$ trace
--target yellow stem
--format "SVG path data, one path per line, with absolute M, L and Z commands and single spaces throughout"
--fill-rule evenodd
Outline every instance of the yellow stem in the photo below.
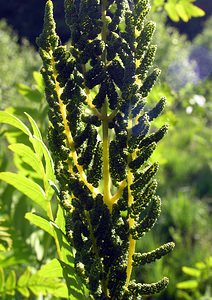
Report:
M 103 122 L 103 172 L 104 190 L 104 201 L 108 206 L 111 212 L 112 208 L 111 197 L 110 187 L 111 183 L 109 167 L 109 145 L 108 126 L 108 122 L 109 121 L 105 120 Z M 106 113 L 107 109 L 107 105 L 105 102 L 104 107 L 104 113 Z
M 102 123 L 103 145 L 103 179 L 104 185 L 103 198 L 110 211 L 112 210 L 111 197 L 111 193 L 110 189 L 111 185 L 111 181 L 109 167 L 109 133 L 108 122 L 109 124 L 108 117 L 108 107 L 107 98 L 105 98 L 105 102 L 104 103 L 101 111 L 102 115 Z M 103 24 L 101 33 L 102 39 L 105 43 L 106 45 L 107 35 L 107 31 L 106 14 L 107 0 L 103 0 L 102 3 L 102 24 Z M 106 66 L 107 63 L 107 56 L 106 47 L 102 55 L 102 60 Z
M 135 252 L 136 241 L 133 239 L 131 235 L 129 237 L 129 246 L 128 259 L 127 270 L 127 274 L 126 287 L 127 287 L 130 281 L 132 270 L 132 258 Z M 128 206 L 130 206 L 133 202 L 133 197 L 131 191 L 130 186 L 133 182 L 133 176 L 130 170 L 128 172 Z M 134 218 L 133 220 L 130 216 L 129 219 L 129 228 L 132 228 L 134 225 Z
M 127 268 L 127 272 L 126 287 L 127 288 L 129 284 L 131 278 L 132 270 L 132 263 L 133 259 L 132 259 L 135 252 L 136 241 L 132 238 L 132 235 L 130 235 L 129 238 L 128 258 Z M 130 187 L 133 182 L 133 173 L 132 173 L 130 168 L 128 167 L 127 177 L 128 191 L 128 206 L 129 208 L 132 204 L 134 199 L 132 193 L 131 189 Z M 130 117 L 129 116 L 128 129 L 128 136 L 130 137 L 132 132 L 133 122 L 132 118 Z M 135 151 L 133 154 L 129 153 L 128 158 L 128 164 L 129 166 L 130 161 L 135 158 Z M 129 229 L 131 229 L 134 225 L 134 219 L 130 217 L 129 218 Z
M 65 133 L 67 142 L 67 146 L 71 149 L 71 154 L 70 154 L 73 159 L 75 165 L 80 175 L 80 177 L 83 182 L 88 188 L 90 190 L 94 197 L 99 193 L 99 191 L 96 187 L 95 189 L 92 184 L 88 183 L 87 178 L 82 166 L 78 164 L 78 158 L 74 145 L 74 141 L 68 124 L 66 106 L 61 99 L 61 95 L 63 91 L 64 90 L 60 87 L 58 82 L 56 78 L 57 78 L 57 73 L 55 69 L 54 67 L 54 71 L 55 88 L 57 95 L 59 104 L 64 126 Z M 55 63 L 53 57 L 52 59 L 52 63 L 53 67 L 55 66 Z M 72 171 L 72 167 L 69 163 L 69 169 L 71 173 Z
M 113 204 L 117 202 L 115 201 L 119 201 L 118 200 L 122 195 L 124 189 L 127 185 L 127 181 L 125 180 L 123 180 L 120 184 L 118 189 L 116 193 L 111 197 L 111 203 Z

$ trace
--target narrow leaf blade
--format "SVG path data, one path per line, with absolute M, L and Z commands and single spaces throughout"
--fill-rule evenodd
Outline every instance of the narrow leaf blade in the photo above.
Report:
M 36 183 L 20 174 L 9 172 L 1 172 L 0 175 L 0 180 L 2 180 L 9 184 L 10 184 L 29 198 L 40 207 L 45 211 L 46 211 L 46 206 L 47 202 L 44 190 L 37 184 Z
M 25 214 L 25 218 L 31 222 L 33 224 L 37 226 L 48 233 L 53 237 L 54 237 L 54 230 L 51 224 L 51 222 L 42 217 L 39 216 L 34 213 L 33 213 L 30 212 Z
M 0 111 L 0 122 L 3 123 L 11 125 L 19 129 L 26 134 L 26 135 L 31 136 L 31 133 L 27 126 L 19 119 L 13 115 L 4 111 Z

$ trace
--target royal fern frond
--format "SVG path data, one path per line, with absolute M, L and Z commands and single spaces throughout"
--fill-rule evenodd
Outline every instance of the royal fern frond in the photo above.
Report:
M 144 295 L 158 293 L 168 285 L 168 278 L 149 284 L 143 284 L 132 281 L 131 276 L 133 266 L 140 265 L 151 262 L 170 252 L 174 246 L 172 242 L 148 253 L 135 254 L 136 241 L 153 227 L 160 213 L 161 201 L 156 194 L 157 183 L 154 177 L 158 169 L 158 163 L 149 164 L 148 160 L 159 142 L 168 130 L 166 124 L 156 132 L 151 132 L 151 123 L 164 109 L 166 99 L 162 98 L 150 111 L 145 109 L 146 98 L 154 85 L 160 73 L 160 69 L 155 69 L 148 74 L 154 60 L 156 47 L 150 43 L 156 27 L 153 22 L 145 22 L 145 18 L 150 9 L 149 0 L 81 0 L 77 1 L 65 0 L 66 22 L 70 28 L 71 38 L 71 46 L 61 46 L 55 30 L 52 1 L 47 0 L 43 31 L 37 41 L 43 61 L 42 72 L 46 87 L 46 97 L 49 104 L 49 144 L 54 157 L 55 171 L 60 187 L 60 199 L 66 213 L 66 229 L 69 242 L 76 249 L 75 262 L 76 271 L 82 278 L 94 299 L 139 299 Z M 141 219 L 141 211 L 147 213 Z

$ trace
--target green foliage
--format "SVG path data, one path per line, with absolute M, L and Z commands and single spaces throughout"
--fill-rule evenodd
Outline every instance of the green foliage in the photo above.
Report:
M 29 299 L 30 295 L 30 291 L 35 295 L 50 293 L 57 297 L 68 298 L 70 294 L 72 299 L 83 299 L 81 288 L 77 278 L 73 273 L 73 268 L 72 249 L 67 250 L 67 242 L 65 236 L 65 226 L 64 215 L 59 205 L 53 205 L 54 190 L 52 187 L 56 187 L 52 159 L 47 148 L 42 140 L 41 134 L 34 120 L 27 114 L 26 115 L 31 126 L 31 129 L 15 116 L 4 111 L 0 111 L 0 123 L 12 125 L 27 137 L 27 142 L 9 145 L 9 149 L 13 151 L 17 161 L 16 165 L 18 172 L 0 172 L 0 179 L 14 187 L 32 201 L 34 211 L 29 211 L 25 214 L 25 218 L 48 234 L 54 241 L 57 251 L 58 259 L 54 259 L 42 266 L 42 268 L 36 272 L 32 267 L 23 271 L 21 275 L 19 269 L 9 271 L 3 268 L 31 261 L 26 258 L 26 253 L 18 248 L 15 241 L 14 234 L 8 235 L 6 225 L 1 229 L 1 241 L 4 243 L 0 253 L 0 263 L 2 278 L 6 278 L 2 281 L 1 292 L 2 297 L 6 295 L 15 295 L 18 293 Z M 21 251 L 17 256 L 13 251 Z
M 4 299 L 7 295 L 7 299 L 13 299 L 8 297 L 9 295 L 14 297 L 17 292 L 25 298 L 30 298 L 31 293 L 37 296 L 42 295 L 46 296 L 48 294 L 54 294 L 55 297 L 68 298 L 68 292 L 67 287 L 63 280 L 62 281 L 63 275 L 62 268 L 58 260 L 54 259 L 43 266 L 40 270 L 35 273 L 30 271 L 30 268 L 27 268 L 18 278 L 14 270 L 10 271 L 6 277 L 3 269 L 0 269 L 1 275 L 0 296 Z
M 158 260 L 152 265 L 147 265 L 145 269 L 135 268 L 136 273 L 135 276 L 141 278 L 146 278 L 151 281 L 160 276 L 165 272 L 172 274 L 172 279 L 167 289 L 163 294 L 158 296 L 157 299 L 177 299 L 176 285 L 179 281 L 183 281 L 186 279 L 183 275 L 181 269 L 183 265 L 193 265 L 204 257 L 210 255 L 211 247 L 211 220 L 210 213 L 206 204 L 199 200 L 194 198 L 194 195 L 181 191 L 176 195 L 170 194 L 163 197 L 163 214 L 159 220 L 158 224 L 153 233 L 151 233 L 142 240 L 138 242 L 138 249 L 143 252 L 150 248 L 156 248 L 161 242 L 161 236 L 164 241 L 169 240 L 173 240 L 176 244 L 175 250 L 172 255 L 164 259 Z M 146 299 L 154 299 L 154 297 L 149 297 Z
M 158 163 L 149 164 L 148 160 L 159 142 L 167 132 L 167 126 L 160 127 L 156 132 L 150 131 L 151 122 L 160 115 L 164 108 L 166 101 L 163 96 L 155 106 L 144 108 L 146 99 L 161 72 L 158 68 L 151 69 L 157 47 L 150 45 L 156 25 L 152 21 L 144 22 L 151 6 L 148 1 L 134 1 L 131 6 L 127 1 L 83 1 L 78 4 L 65 0 L 66 21 L 71 31 L 71 47 L 59 45 L 53 14 L 53 6 L 50 0 L 46 4 L 43 31 L 37 40 L 43 62 L 42 73 L 46 87 L 46 96 L 49 106 L 50 127 L 49 132 L 49 143 L 54 159 L 56 176 L 59 183 L 59 196 L 66 215 L 66 232 L 70 245 L 75 247 L 75 268 L 92 295 L 96 299 L 140 299 L 142 295 L 156 294 L 168 285 L 168 278 L 150 284 L 138 283 L 131 279 L 133 260 L 141 264 L 150 262 L 170 252 L 175 247 L 173 243 L 165 244 L 140 258 L 135 252 L 136 241 L 152 229 L 160 214 L 161 200 L 156 194 L 156 185 L 153 179 L 158 169 Z
M 201 17 L 205 15 L 204 11 L 192 3 L 196 1 L 194 0 L 167 0 L 169 1 L 161 0 L 154 0 L 153 3 L 153 9 L 155 10 L 159 8 L 163 7 L 171 20 L 175 22 L 179 22 L 181 20 L 185 21 L 183 22 L 188 22 L 191 18 L 196 17 Z
M 195 45 L 200 45 L 204 47 L 205 47 L 211 51 L 212 49 L 212 17 L 209 17 L 205 23 L 205 25 L 202 34 L 199 34 L 194 40 Z
M 187 275 L 192 277 L 192 279 L 191 279 L 177 283 L 177 288 L 179 289 L 178 294 L 178 299 L 199 300 L 199 299 L 204 300 L 208 299 L 208 300 L 212 299 L 211 289 L 212 281 L 212 257 L 210 256 L 203 261 L 201 262 L 196 262 L 195 267 L 191 267 L 183 266 L 182 269 L 183 273 Z
M 1 109 L 16 104 L 23 105 L 23 97 L 17 94 L 17 84 L 21 82 L 29 83 L 27 84 L 32 85 L 33 80 L 31 75 L 33 71 L 38 70 L 40 63 L 39 57 L 36 52 L 29 44 L 25 39 L 21 45 L 18 44 L 18 38 L 17 36 L 6 23 L 5 21 L 1 20 L 0 23 L 0 30 L 1 42 L 0 53 L 1 57 L 0 72 L 0 105 Z

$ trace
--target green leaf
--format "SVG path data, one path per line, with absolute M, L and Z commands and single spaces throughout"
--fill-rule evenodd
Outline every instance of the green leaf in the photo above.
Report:
M 165 3 L 164 7 L 168 14 L 168 15 L 172 21 L 178 22 L 180 19 L 178 14 L 175 9 L 175 4 L 173 3 L 167 2 L 169 3 Z
M 28 288 L 26 287 L 19 287 L 18 285 L 17 289 L 25 298 L 29 298 L 30 294 L 30 292 Z
M 47 202 L 45 193 L 43 189 L 37 184 L 36 183 L 20 174 L 9 172 L 1 172 L 0 175 L 0 180 L 2 180 L 10 184 L 29 198 L 33 201 L 45 211 L 46 211 Z
M 184 22 L 189 22 L 187 21 L 191 18 L 190 17 L 186 10 L 186 6 L 185 8 L 186 5 L 181 2 L 180 1 L 177 5 L 176 3 L 175 9 L 179 16 Z
M 65 221 L 64 212 L 60 205 L 58 206 L 57 215 L 55 221 L 55 222 L 57 225 L 62 231 L 63 232 L 65 233 Z
M 185 9 L 188 15 L 189 13 L 190 17 L 201 17 L 205 15 L 205 12 L 200 8 L 191 3 L 187 3 L 187 5 L 185 5 Z
M 186 281 L 180 282 L 175 286 L 179 289 L 194 289 L 198 288 L 198 281 L 196 280 L 188 280 Z
M 63 270 L 59 261 L 55 258 L 42 267 L 37 273 L 38 275 L 42 277 L 46 277 L 50 278 L 51 277 L 53 278 L 58 277 L 62 277 L 63 279 Z
M 71 296 L 70 299 L 73 300 L 85 300 L 87 299 L 84 294 L 84 287 L 80 279 L 76 274 L 74 268 L 68 264 L 65 263 L 61 261 L 60 262 L 63 269 L 63 275 L 66 281 L 66 285 L 68 288 L 69 295 Z
M 207 265 L 210 267 L 212 267 L 212 256 L 209 256 L 206 260 Z
M 37 138 L 31 138 L 30 140 L 33 145 L 35 151 L 39 158 L 41 159 L 43 154 L 40 142 L 38 141 L 42 140 L 42 137 L 39 129 L 36 123 L 32 117 L 30 115 L 25 112 L 25 113 L 28 118 L 28 120 L 29 120 L 33 130 L 33 136 Z
M 28 281 L 30 277 L 30 272 L 28 267 L 20 277 L 18 281 L 18 287 L 24 287 L 26 286 Z
M 12 269 L 8 275 L 8 277 L 7 277 L 5 285 L 6 293 L 10 295 L 14 295 L 15 294 L 16 282 L 16 275 L 14 271 Z
M 44 277 L 39 277 L 38 272 L 34 274 L 33 274 L 30 279 L 28 283 L 29 290 L 30 288 L 31 292 L 37 296 L 41 293 L 45 296 L 47 293 L 47 292 L 54 295 L 58 297 L 65 298 L 67 299 L 68 297 L 68 290 L 64 282 L 56 278 Z
M 36 171 L 42 179 L 43 175 L 43 171 L 40 167 L 40 162 L 38 158 L 32 150 L 31 148 L 25 145 L 20 143 L 16 143 L 16 144 L 9 145 L 8 148 L 21 157 L 23 162 L 27 163 L 28 165 L 32 167 L 32 169 Z
M 164 2 L 164 0 L 154 0 L 152 4 L 153 8 L 154 9 L 158 7 L 163 6 Z
M 33 73 L 33 77 L 36 83 L 36 87 L 41 94 L 41 95 L 43 94 L 45 89 L 43 77 L 40 72 L 34 71 Z
M 45 162 L 46 165 L 45 166 L 46 178 L 47 176 L 48 180 L 50 180 L 54 181 L 55 180 L 54 171 L 54 166 L 52 158 L 49 151 L 48 150 L 48 149 L 44 143 L 43 143 L 42 139 L 39 139 L 36 137 L 33 138 L 35 139 L 40 143 L 40 147 L 42 151 L 43 156 L 44 154 Z
M 58 197 L 60 192 L 57 186 L 53 181 L 49 179 L 49 181 L 48 179 L 49 184 L 55 192 Z
M 182 269 L 183 272 L 188 275 L 195 277 L 198 277 L 196 278 L 200 277 L 201 273 L 200 270 L 198 270 L 194 268 L 183 266 Z
M 5 280 L 4 271 L 1 267 L 0 270 L 0 293 L 4 290 L 4 286 Z
M 18 92 L 22 95 L 27 99 L 33 102 L 40 102 L 41 98 L 41 96 L 39 92 L 40 91 L 34 90 L 28 86 L 24 84 L 19 84 L 17 85 L 18 89 Z
M 5 123 L 13 126 L 19 129 L 27 135 L 30 136 L 32 136 L 30 131 L 26 125 L 19 119 L 13 115 L 4 111 L 0 111 L 0 121 L 1 123 Z
M 33 213 L 29 212 L 25 214 L 25 218 L 31 222 L 33 224 L 50 234 L 53 238 L 54 236 L 54 229 L 52 225 L 51 221 L 48 220 L 35 214 L 36 213 Z
M 203 262 L 197 262 L 195 265 L 196 268 L 200 270 L 203 270 L 207 267 L 205 263 Z
M 37 137 L 38 139 L 42 140 L 42 137 L 39 129 L 35 121 L 29 114 L 25 112 L 25 114 L 29 120 L 33 130 L 33 135 Z

